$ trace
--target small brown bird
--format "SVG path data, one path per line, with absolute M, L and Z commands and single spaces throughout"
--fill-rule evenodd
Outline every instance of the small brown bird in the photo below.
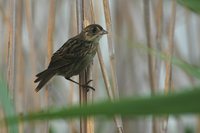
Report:
M 79 83 L 70 79 L 72 76 L 77 75 L 85 69 L 91 62 L 97 51 L 97 48 L 99 44 L 99 41 L 102 36 L 103 35 L 108 33 L 107 31 L 103 29 L 100 25 L 96 24 L 91 24 L 82 30 L 82 32 L 76 36 L 68 40 L 60 49 L 55 52 L 51 58 L 51 60 L 47 69 L 41 72 L 36 75 L 37 79 L 33 82 L 39 82 L 39 83 L 35 90 L 37 92 L 55 75 L 60 75 L 65 77 L 66 79 L 71 81 L 77 84 L 79 84 Z

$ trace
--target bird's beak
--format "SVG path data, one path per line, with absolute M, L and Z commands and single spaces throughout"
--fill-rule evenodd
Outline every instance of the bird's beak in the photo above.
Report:
M 103 29 L 100 34 L 102 35 L 107 34 L 109 33 L 107 31 Z

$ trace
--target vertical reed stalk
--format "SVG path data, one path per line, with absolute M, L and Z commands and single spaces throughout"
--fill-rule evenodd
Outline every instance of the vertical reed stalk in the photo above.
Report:
M 11 38 L 12 32 L 11 19 L 10 15 L 11 17 L 11 13 L 10 13 L 8 19 L 8 38 L 5 39 L 7 39 L 6 42 L 8 45 L 7 46 L 6 61 L 7 69 L 6 73 L 8 85 L 8 87 L 9 89 L 11 85 L 12 86 L 11 82 L 12 84 L 11 77 L 11 43 L 12 39 L 11 41 L 12 36 Z M 5 130 L 8 130 L 8 126 L 6 124 L 5 126 Z M 8 9 L 10 10 L 10 8 Z M 10 12 L 12 11 L 8 11 Z
M 76 0 L 76 5 L 77 21 L 78 32 L 79 34 L 82 30 L 84 26 L 84 12 L 85 14 L 84 5 L 84 0 Z M 87 89 L 85 89 L 81 86 L 79 86 L 79 102 L 81 107 L 84 103 L 87 103 Z M 87 133 L 87 119 L 81 117 L 80 120 L 80 133 Z M 86 74 L 85 71 L 79 74 L 79 83 L 81 84 L 85 84 L 87 80 Z
M 151 34 L 151 28 L 150 13 L 150 2 L 147 0 L 145 0 L 143 1 L 144 5 L 144 16 L 145 28 L 146 32 L 144 33 L 146 33 L 147 43 L 148 48 L 151 49 L 153 48 Z M 154 75 L 153 62 L 153 58 L 151 54 L 149 52 L 148 55 L 148 69 L 149 73 L 150 85 L 151 91 L 153 95 L 155 92 L 155 86 Z
M 8 131 L 6 123 L 6 121 L 3 121 L 1 124 L 0 133 L 7 133 Z M 0 110 L 0 118 L 4 118 L 4 115 L 5 117 L 2 107 Z
M 9 93 L 10 92 L 11 99 L 15 104 L 15 95 L 16 97 L 15 88 L 15 65 L 16 47 L 16 15 L 16 0 L 9 0 L 9 32 L 8 46 L 7 61 L 8 61 L 7 68 L 7 76 L 8 88 L 10 89 Z M 15 125 L 10 125 L 8 131 L 9 132 L 18 132 L 18 126 L 17 124 Z M 13 111 L 15 110 L 11 110 L 9 111 Z
M 28 89 L 25 89 L 25 109 L 26 111 L 31 109 L 35 109 L 39 108 L 39 96 L 36 92 L 35 94 L 34 91 L 35 86 L 34 81 L 33 83 L 35 77 L 36 71 L 36 55 L 37 51 L 35 50 L 35 46 L 33 30 L 32 9 L 31 11 L 32 8 L 30 0 L 25 0 L 25 12 L 26 18 L 25 16 L 26 22 L 26 23 L 28 34 L 28 38 L 30 45 L 29 44 L 30 50 L 29 56 L 30 58 L 30 62 L 29 60 L 30 66 L 30 70 L 28 74 L 28 77 L 26 81 L 27 81 L 29 89 L 30 88 L 32 88 L 32 90 Z M 29 130 L 33 130 L 33 133 L 36 130 L 35 125 L 34 123 L 29 123 L 25 128 Z M 34 100 L 30 100 L 34 98 Z
M 54 34 L 55 20 L 56 3 L 56 1 L 54 0 L 50 0 L 49 11 L 48 25 L 47 40 L 47 51 L 46 66 L 48 65 L 51 59 L 51 57 L 53 53 L 53 38 Z M 49 104 L 49 86 L 51 86 L 50 83 L 46 86 L 45 93 L 45 98 L 44 100 L 45 102 L 47 108 Z M 49 132 L 48 129 L 49 129 L 49 125 L 48 120 L 45 124 L 45 129 L 44 127 L 45 131 L 43 132 Z
M 103 77 L 105 85 L 107 92 L 108 95 L 111 101 L 115 100 L 114 99 L 114 98 L 111 87 L 109 80 L 108 73 L 107 73 L 105 64 L 103 60 L 102 53 L 100 47 L 98 47 L 98 51 L 97 52 L 100 65 L 101 70 Z
M 32 24 L 33 20 L 32 20 L 31 5 L 30 0 L 25 0 L 25 5 L 26 19 L 28 34 L 30 45 L 30 47 L 31 51 L 30 49 L 31 66 L 32 72 L 31 80 L 32 82 L 35 76 L 36 70 L 36 55 L 34 39 L 33 28 L 33 22 Z M 32 84 L 34 88 L 34 86 L 36 85 Z
M 10 43 L 9 45 L 10 31 L 10 19 L 9 14 L 10 16 L 10 10 L 8 5 L 8 9 L 6 6 L 6 11 L 0 4 L 0 15 L 2 15 L 2 20 L 5 25 L 4 24 L 5 30 L 3 45 L 1 46 L 5 47 L 5 49 L 1 49 L 2 53 L 1 55 L 2 61 L 2 67 L 4 67 L 6 63 L 7 68 L 3 70 L 7 70 L 6 71 L 2 71 L 2 73 L 5 77 L 5 75 L 8 76 L 8 71 L 9 57 L 9 53 L 10 45 L 9 47 Z M 3 41 L 3 38 L 2 39 Z M 7 78 L 8 80 L 8 77 Z
M 16 38 L 15 34 L 16 28 L 16 24 L 15 20 L 16 14 L 16 1 L 14 0 L 10 0 L 9 3 L 9 35 L 8 46 L 7 61 L 8 61 L 7 64 L 8 68 L 7 66 L 7 75 L 8 87 L 10 90 L 12 100 L 14 100 L 14 94 L 15 94 L 14 92 L 15 80 L 14 76 L 15 72 L 14 74 L 15 68 L 15 51 L 16 53 L 15 48 Z
M 186 7 L 185 12 L 185 24 L 186 28 L 185 26 L 187 32 L 186 33 L 187 39 L 188 55 L 189 59 L 189 63 L 193 64 L 195 61 L 195 54 L 194 50 L 196 49 L 195 46 L 194 38 L 193 38 L 195 34 L 193 34 L 194 32 L 193 33 L 193 28 L 191 27 L 192 23 L 191 24 L 192 20 L 191 22 L 192 19 L 190 13 L 190 12 Z M 193 77 L 188 75 L 188 77 L 192 85 L 194 86 L 194 79 Z
M 109 4 L 108 0 L 103 0 L 104 10 L 105 19 L 106 23 L 106 28 L 109 34 L 107 35 L 108 43 L 109 58 L 111 70 L 112 82 L 112 91 L 114 92 L 114 96 L 117 97 L 119 96 L 118 87 L 116 74 L 115 61 L 115 50 L 113 45 L 112 34 L 112 29 L 111 20 L 110 11 Z
M 171 62 L 173 54 L 174 46 L 174 29 L 175 25 L 176 11 L 176 0 L 172 0 L 174 1 L 171 1 L 171 16 L 169 26 L 168 36 L 169 38 L 168 37 L 169 42 L 167 52 L 166 50 L 166 55 L 169 60 L 166 61 L 166 73 L 165 82 L 165 86 L 164 90 L 167 95 L 170 90 L 171 87 L 172 89 L 172 66 Z M 167 132 L 168 119 L 168 115 L 164 122 L 163 129 L 164 132 Z
M 156 23 L 157 27 L 156 34 L 156 47 L 157 51 L 161 52 L 162 50 L 162 39 L 163 27 L 162 29 L 163 25 L 163 2 L 162 0 L 158 0 L 156 7 Z M 156 58 L 155 67 L 156 78 L 155 81 L 155 88 L 159 88 L 159 83 L 158 81 L 160 80 L 160 76 L 161 62 L 159 58 Z
M 16 108 L 17 112 L 21 113 L 22 115 L 24 112 L 24 104 L 23 104 L 25 99 L 24 98 L 24 79 L 25 81 L 24 74 L 24 56 L 22 42 L 22 30 L 23 12 L 23 7 L 22 9 L 23 2 L 22 0 L 18 0 L 17 6 L 16 23 L 16 32 L 17 30 L 16 39 L 16 90 L 17 88 L 16 95 Z M 21 122 L 19 124 L 19 132 L 22 133 L 23 133 L 24 128 L 24 124 L 25 123 Z
M 110 9 L 108 0 L 103 0 L 104 10 L 105 19 L 106 23 L 106 27 L 108 31 L 109 34 L 107 36 L 108 40 L 108 44 L 109 48 L 108 47 L 109 54 L 110 68 L 111 72 L 112 82 L 113 84 L 112 85 L 113 87 L 111 88 L 113 92 L 114 95 L 113 96 L 118 99 L 119 97 L 119 93 L 117 79 L 116 72 L 116 68 L 115 63 L 116 65 L 115 59 L 115 55 L 113 43 L 112 36 L 112 29 L 111 20 Z M 121 116 L 115 116 L 115 120 L 118 130 L 119 133 L 122 133 L 123 131 L 123 127 L 122 123 Z
M 76 22 L 76 16 L 74 15 L 75 11 L 74 6 L 75 6 L 75 2 L 74 1 L 71 7 L 70 5 L 70 14 L 71 18 L 69 24 L 70 22 L 69 32 L 70 36 L 75 34 L 77 33 L 76 28 L 77 27 Z M 70 84 L 67 100 L 69 105 L 71 106 L 73 104 L 74 94 L 74 88 L 75 90 L 74 83 L 72 82 L 68 83 Z M 69 121 L 69 129 L 70 133 L 77 133 L 78 131 L 78 130 L 75 125 L 75 119 L 74 121 L 73 119 Z M 72 78 L 72 80 L 75 80 L 75 78 Z
M 92 23 L 92 24 L 95 23 L 95 19 L 93 5 L 93 0 L 88 0 L 85 7 L 87 10 L 89 7 L 88 13 L 84 16 L 87 18 L 84 18 L 88 21 L 84 21 L 84 25 L 86 26 Z M 94 118 L 92 117 L 88 117 L 87 120 L 87 133 L 94 133 Z M 87 78 L 86 82 L 88 80 L 92 80 L 93 78 L 92 74 L 93 70 L 93 63 L 91 63 L 86 70 L 87 70 L 86 73 L 86 77 L 87 75 L 86 80 Z M 93 103 L 93 99 L 94 93 L 93 91 L 88 91 L 87 98 L 89 103 Z M 92 83 L 88 84 L 91 86 L 92 86 Z
M 171 10 L 171 15 L 168 34 L 169 39 L 168 37 L 169 41 L 168 48 L 166 54 L 169 59 L 169 60 L 166 61 L 166 70 L 165 85 L 165 92 L 168 93 L 170 88 L 173 86 L 171 86 L 172 84 L 172 67 L 171 62 L 173 54 L 174 46 L 174 29 L 175 25 L 176 11 L 176 0 L 174 0 L 172 1 Z
M 55 22 L 55 17 L 56 5 L 56 1 L 54 0 L 50 0 L 49 14 L 48 23 L 48 29 L 47 44 L 47 65 L 50 60 L 53 52 L 53 38 L 54 34 Z
M 69 105 L 71 106 L 73 102 L 74 94 L 74 83 L 72 82 L 70 82 L 69 93 L 67 98 L 68 104 Z M 75 124 L 73 119 L 69 121 L 69 129 L 70 133 L 75 133 L 79 131 L 75 128 Z
M 7 66 L 5 70 L 4 68 L 5 72 L 3 70 L 2 73 L 4 77 L 6 75 L 7 80 L 7 84 L 9 80 L 10 68 L 9 70 L 10 66 L 10 33 L 11 27 L 10 12 L 10 4 L 7 8 L 6 6 L 6 11 L 4 11 L 2 6 L 0 4 L 0 11 L 2 12 L 0 12 L 3 17 L 3 22 L 4 22 L 6 26 L 5 25 L 6 29 L 5 27 L 6 30 L 5 35 L 5 39 L 3 43 L 4 43 L 5 50 L 6 51 L 2 50 L 2 58 L 5 59 L 3 63 L 7 64 L 2 66 Z M 6 121 L 5 120 L 2 124 L 2 127 L 0 131 L 4 132 L 8 132 L 8 127 L 6 123 Z M 1 117 L 2 119 L 4 115 L 3 113 L 3 109 L 0 109 L 0 116 L 3 116 Z M 4 56 L 5 54 L 5 58 Z
M 162 52 L 162 39 L 163 27 L 162 29 L 163 23 L 163 1 L 158 0 L 157 2 L 156 0 L 156 8 L 155 12 L 156 20 L 156 49 L 158 52 Z M 155 88 L 159 88 L 160 86 L 159 82 L 160 80 L 161 62 L 160 59 L 157 57 L 156 56 L 154 71 L 155 69 L 155 78 L 154 76 L 155 80 L 154 79 L 155 83 L 155 87 L 154 85 Z M 159 125 L 160 122 L 156 123 L 156 120 L 154 120 L 157 126 L 160 127 L 160 123 Z M 158 132 L 160 132 L 160 128 L 159 127 Z M 159 118 L 158 121 L 160 120 L 161 121 Z
M 200 116 L 198 116 L 198 120 L 197 127 L 197 132 L 200 132 Z
M 148 0 L 143 0 L 144 8 L 144 16 L 145 28 L 146 32 L 144 33 L 146 33 L 147 43 L 148 48 L 151 49 L 153 48 L 152 43 L 151 32 L 151 28 L 150 13 L 150 1 Z M 153 59 L 152 55 L 149 52 L 148 54 L 148 69 L 149 73 L 150 87 L 152 95 L 156 94 L 155 93 L 155 78 L 154 74 Z M 152 126 L 152 131 L 153 133 L 157 133 L 157 125 L 155 117 L 153 115 Z

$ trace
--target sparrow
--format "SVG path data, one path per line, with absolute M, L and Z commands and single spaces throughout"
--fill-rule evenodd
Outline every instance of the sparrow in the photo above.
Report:
M 83 29 L 79 34 L 71 38 L 60 47 L 52 56 L 49 64 L 46 70 L 43 71 L 37 74 L 36 77 L 35 83 L 39 83 L 35 90 L 37 93 L 53 76 L 58 75 L 62 76 L 66 79 L 80 85 L 79 83 L 69 78 L 71 78 L 71 77 L 79 74 L 83 71 L 84 71 L 86 67 L 90 64 L 96 54 L 99 43 L 99 41 L 104 34 L 108 34 L 109 33 L 100 26 L 101 25 L 95 24 L 91 24 Z M 87 85 L 91 80 L 86 83 L 86 85 L 81 85 L 84 87 L 88 87 L 94 90 L 94 88 Z

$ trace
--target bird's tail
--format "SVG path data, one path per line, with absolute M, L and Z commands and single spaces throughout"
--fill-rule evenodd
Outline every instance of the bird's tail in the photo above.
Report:
M 37 74 L 36 77 L 38 78 L 33 82 L 37 83 L 35 82 L 39 82 L 39 83 L 35 90 L 37 92 L 52 78 L 55 74 L 55 72 L 50 71 L 52 70 L 47 69 L 43 71 L 42 72 Z

